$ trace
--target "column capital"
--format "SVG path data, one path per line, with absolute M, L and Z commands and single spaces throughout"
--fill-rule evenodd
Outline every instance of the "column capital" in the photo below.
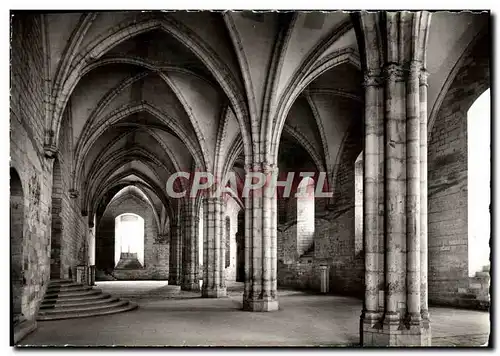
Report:
M 74 199 L 78 198 L 79 194 L 79 192 L 78 191 L 74 189 L 70 189 L 69 192 L 71 198 Z
M 245 164 L 245 172 L 247 173 L 254 172 L 258 172 L 267 173 L 271 172 L 275 169 L 277 165 L 275 163 L 271 163 L 267 161 L 262 161 L 264 162 L 254 162 L 250 164 Z
M 384 74 L 387 81 L 394 81 L 392 82 L 404 81 L 406 77 L 406 72 L 402 65 L 400 64 L 394 63 L 390 63 L 384 67 Z
M 384 79 L 379 70 L 368 70 L 365 74 L 364 72 L 364 77 L 363 86 L 366 87 L 372 86 L 379 87 L 383 85 Z
M 421 68 L 419 74 L 420 87 L 421 86 L 428 86 L 428 79 L 429 73 L 425 68 Z
M 158 234 L 155 242 L 158 243 L 166 243 L 168 240 L 169 235 L 167 234 Z
M 54 159 L 56 158 L 58 154 L 58 147 L 52 144 L 45 144 L 43 148 L 44 152 L 46 158 L 50 159 Z

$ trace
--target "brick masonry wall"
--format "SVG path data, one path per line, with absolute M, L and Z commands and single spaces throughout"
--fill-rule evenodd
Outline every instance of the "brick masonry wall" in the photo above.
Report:
M 112 272 L 119 279 L 135 280 L 140 279 L 145 280 L 156 279 L 168 279 L 169 265 L 169 243 L 160 243 L 158 240 L 158 230 L 152 209 L 148 204 L 137 197 L 129 195 L 112 202 L 108 207 L 102 218 L 97 222 L 96 243 L 96 268 L 99 270 L 113 270 L 115 265 L 114 257 L 115 247 L 115 218 L 120 215 L 126 213 L 133 213 L 141 216 L 144 220 L 144 269 L 121 271 Z
M 489 87 L 489 44 L 488 37 L 478 41 L 470 55 L 464 61 L 445 96 L 430 132 L 428 151 L 428 237 L 429 265 L 428 273 L 429 303 L 436 304 L 460 305 L 460 293 L 466 290 L 469 285 L 468 274 L 468 247 L 467 200 L 468 196 L 467 185 L 467 111 L 480 94 Z

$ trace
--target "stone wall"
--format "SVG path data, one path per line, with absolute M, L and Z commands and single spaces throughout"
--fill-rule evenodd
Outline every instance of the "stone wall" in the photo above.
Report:
M 53 173 L 53 159 L 46 158 L 43 151 L 45 116 L 44 103 L 46 99 L 44 74 L 45 63 L 42 32 L 44 28 L 41 16 L 32 13 L 12 16 L 11 67 L 11 76 L 10 145 L 11 165 L 20 176 L 24 197 L 24 215 L 22 253 L 23 257 L 22 270 L 23 285 L 22 302 L 22 312 L 26 318 L 32 319 L 37 311 L 39 304 L 42 299 L 50 277 L 51 232 L 52 222 L 51 216 Z M 81 245 L 85 227 L 81 214 L 78 200 L 70 201 L 68 189 L 61 189 L 61 203 L 60 210 L 62 215 L 61 224 L 63 231 L 61 238 L 61 264 L 66 272 L 75 267 L 75 263 L 78 252 L 74 245 Z M 62 177 L 70 178 L 71 162 L 65 157 L 71 154 L 70 146 L 65 138 L 61 138 L 61 161 Z
M 290 198 L 287 202 L 278 202 L 278 206 L 285 205 L 287 222 L 278 224 L 278 285 L 304 289 L 320 290 L 320 266 L 324 265 L 329 266 L 329 291 L 333 293 L 356 296 L 362 296 L 364 292 L 364 263 L 362 251 L 355 252 L 355 162 L 362 149 L 362 132 L 359 123 L 352 126 L 344 141 L 343 147 L 336 168 L 335 180 L 333 186 L 334 195 L 332 199 L 316 198 L 315 203 L 315 228 L 314 241 L 310 248 L 305 250 L 305 254 L 300 254 L 297 247 L 297 224 L 296 220 L 297 206 L 294 198 Z
M 61 175 L 60 184 L 62 185 L 56 188 L 60 190 L 58 197 L 60 200 L 60 208 L 59 217 L 61 221 L 61 250 L 60 254 L 61 266 L 61 278 L 76 278 L 76 266 L 80 264 L 85 264 L 88 253 L 86 243 L 88 226 L 87 217 L 83 217 L 80 205 L 81 197 L 70 195 L 72 171 L 74 166 L 73 162 L 72 151 L 73 144 L 72 139 L 72 132 L 69 117 L 65 115 L 61 126 L 60 139 L 60 144 L 58 158 L 61 170 Z
M 467 212 L 468 207 L 467 166 L 467 111 L 480 94 L 489 87 L 489 40 L 485 38 L 477 43 L 470 56 L 466 57 L 450 86 L 443 100 L 435 120 L 430 130 L 428 153 L 428 246 L 429 257 L 428 274 L 429 302 L 435 304 L 461 305 L 460 294 L 466 293 L 469 286 L 468 271 L 468 235 Z
M 158 228 L 154 213 L 150 205 L 140 198 L 134 195 L 129 194 L 121 197 L 111 202 L 107 208 L 102 218 L 98 219 L 96 233 L 96 269 L 110 271 L 117 279 L 135 280 L 139 280 L 159 279 L 164 280 L 168 279 L 169 265 L 169 242 L 160 242 L 158 239 Z M 144 265 L 142 269 L 132 270 L 114 270 L 115 266 L 115 217 L 125 213 L 132 213 L 141 216 L 144 220 Z

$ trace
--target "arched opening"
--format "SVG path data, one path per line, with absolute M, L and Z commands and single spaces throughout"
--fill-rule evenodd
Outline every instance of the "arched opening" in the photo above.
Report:
M 10 171 L 10 229 L 11 261 L 11 288 L 12 312 L 11 317 L 15 326 L 19 322 L 22 315 L 22 300 L 24 280 L 23 273 L 23 242 L 24 220 L 24 195 L 21 180 L 15 169 L 11 168 Z
M 490 305 L 489 290 L 490 278 L 488 269 L 489 211 L 489 175 L 490 165 L 489 156 L 490 134 L 489 119 L 491 114 L 488 89 L 490 84 L 489 63 L 490 44 L 487 35 L 477 41 L 458 69 L 434 117 L 430 117 L 428 149 L 428 290 L 429 304 L 442 304 L 477 309 L 487 309 Z
M 52 201 L 52 206 L 51 210 L 52 214 L 51 233 L 51 244 L 50 267 L 50 275 L 51 279 L 57 279 L 61 278 L 61 251 L 62 229 L 62 219 L 61 215 L 62 207 L 62 193 L 63 193 L 61 168 L 59 160 L 57 158 L 54 160 L 53 171 Z
M 245 282 L 245 225 L 244 210 L 240 210 L 238 214 L 237 220 L 236 245 L 237 250 L 236 257 L 236 267 L 237 265 L 236 274 L 236 282 Z
M 355 226 L 355 255 L 362 253 L 363 249 L 363 152 L 361 152 L 355 162 L 355 215 L 355 220 L 354 218 Z
M 315 222 L 315 207 L 314 186 L 315 188 L 314 180 L 310 177 L 304 177 L 298 185 L 297 198 L 297 247 L 298 255 L 300 256 L 306 252 L 311 246 L 314 240 Z
M 131 213 L 125 213 L 115 217 L 115 269 L 135 269 L 144 267 L 144 219 L 138 215 Z
M 474 276 L 477 272 L 483 272 L 483 268 L 489 270 L 490 250 L 489 246 L 490 234 L 490 213 L 489 209 L 490 203 L 490 123 L 491 113 L 490 90 L 486 90 L 474 103 L 467 112 L 467 124 L 468 186 L 468 265 L 468 273 L 470 277 Z

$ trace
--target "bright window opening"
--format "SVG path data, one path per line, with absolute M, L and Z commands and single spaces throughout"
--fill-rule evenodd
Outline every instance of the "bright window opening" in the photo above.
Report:
M 489 209 L 490 201 L 490 124 L 491 117 L 490 106 L 490 90 L 487 90 L 477 99 L 468 111 L 467 128 L 468 138 L 468 232 L 469 276 L 472 276 L 477 272 L 481 271 L 483 267 L 489 265 L 489 258 L 490 250 L 489 246 L 490 232 L 490 213 Z
M 144 266 L 144 219 L 136 214 L 126 213 L 115 218 L 115 267 L 119 263 L 122 253 L 136 254 L 137 259 L 142 266 Z
M 314 180 L 309 177 L 304 177 L 301 181 L 298 187 L 297 198 L 297 248 L 299 256 L 303 254 L 311 248 L 314 240 L 315 222 L 315 211 Z

